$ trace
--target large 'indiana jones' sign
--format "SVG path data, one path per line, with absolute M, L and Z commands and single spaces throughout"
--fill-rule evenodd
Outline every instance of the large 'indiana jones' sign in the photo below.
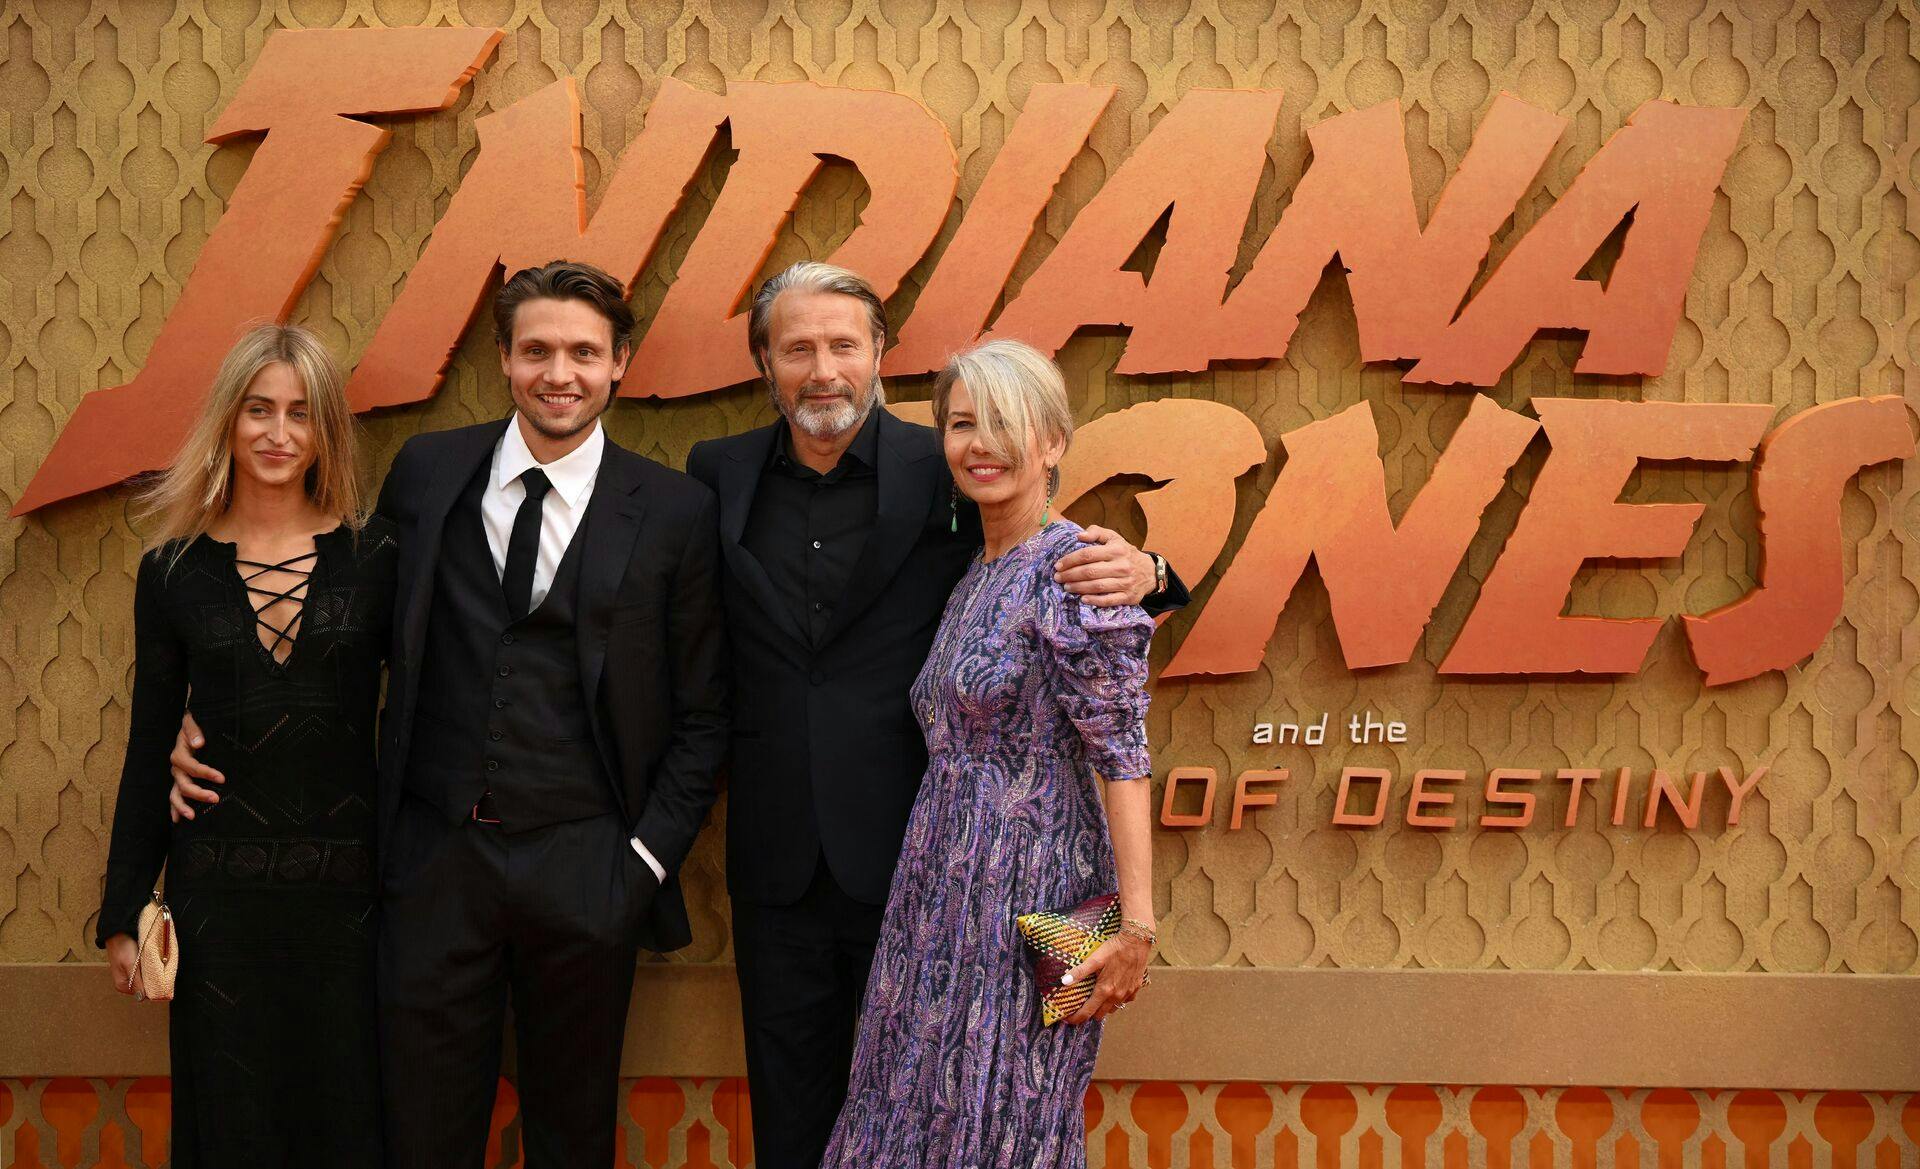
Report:
M 1577 373 L 1654 376 L 1663 370 L 1716 187 L 1743 123 L 1741 111 L 1650 102 L 1635 112 L 1469 299 L 1489 247 L 1564 131 L 1568 120 L 1502 95 L 1422 227 L 1396 102 L 1334 117 L 1309 130 L 1313 159 L 1245 278 L 1227 289 L 1282 97 L 1278 90 L 1191 90 L 1111 177 L 997 317 L 990 316 L 1045 204 L 1115 91 L 1102 85 L 1036 85 L 883 364 L 886 374 L 922 374 L 983 333 L 1018 337 L 1054 353 L 1083 324 L 1131 328 L 1117 374 L 1148 374 L 1281 357 L 1325 266 L 1337 255 L 1348 276 L 1363 361 L 1411 361 L 1406 379 L 1439 385 L 1492 386 L 1541 329 L 1585 332 Z M 1165 675 L 1252 671 L 1307 560 L 1318 563 L 1347 665 L 1356 668 L 1407 662 L 1509 468 L 1542 429 L 1551 449 L 1519 521 L 1440 669 L 1449 674 L 1637 672 L 1661 622 L 1562 616 L 1572 579 L 1585 560 L 1677 557 L 1703 510 L 1699 504 L 1624 505 L 1617 497 L 1640 460 L 1752 461 L 1763 554 L 1759 585 L 1742 600 L 1684 622 L 1692 653 L 1712 685 L 1790 666 L 1819 648 L 1842 605 L 1841 494 L 1862 467 L 1912 454 L 1907 410 L 1897 395 L 1832 401 L 1770 428 L 1773 406 L 1532 398 L 1532 418 L 1479 395 L 1400 523 L 1391 521 L 1373 417 L 1364 404 L 1283 436 L 1287 458 L 1269 499 Z M 733 83 L 723 97 L 667 79 L 588 221 L 576 89 L 562 80 L 476 122 L 481 150 L 350 379 L 357 410 L 420 401 L 433 393 L 494 272 L 565 256 L 594 262 L 632 286 L 724 126 L 738 155 L 718 199 L 640 342 L 623 396 L 690 396 L 752 379 L 740 302 L 824 155 L 852 161 L 872 192 L 859 225 L 832 256 L 890 295 L 943 228 L 957 183 L 956 154 L 940 121 L 905 95 L 799 84 Z M 136 379 L 86 396 L 16 508 L 16 515 L 165 464 L 227 346 L 245 321 L 289 315 L 390 133 L 358 118 L 447 108 L 501 36 L 484 28 L 281 32 L 271 37 L 208 139 L 265 136 Z M 1140 497 L 1156 542 L 1194 580 L 1222 553 L 1233 519 L 1233 479 L 1267 456 L 1253 421 L 1218 402 L 1163 400 L 1106 416 L 1082 430 L 1062 486 L 1068 500 L 1115 473 L 1142 473 L 1166 485 Z M 1621 250 L 1604 282 L 1581 277 L 1597 248 L 1631 216 Z M 1165 239 L 1149 280 L 1126 263 L 1164 216 Z

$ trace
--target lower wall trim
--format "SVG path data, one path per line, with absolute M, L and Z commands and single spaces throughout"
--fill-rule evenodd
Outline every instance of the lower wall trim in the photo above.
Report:
M 1894 1092 L 1920 1090 L 1920 977 L 1857 975 L 1155 968 L 1152 986 L 1108 1028 L 1096 1075 L 1105 1080 L 1238 1081 L 1806 1089 Z M 0 965 L 0 1076 L 142 1076 L 168 1073 L 165 1010 L 114 994 L 101 964 Z M 638 973 L 623 1062 L 624 1076 L 737 1077 L 745 1074 L 733 967 L 647 964 Z

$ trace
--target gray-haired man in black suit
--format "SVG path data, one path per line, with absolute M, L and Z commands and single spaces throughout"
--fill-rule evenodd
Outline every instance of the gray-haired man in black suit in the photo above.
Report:
M 846 1092 L 857 1016 L 907 818 L 928 758 L 908 697 L 950 595 L 982 537 L 973 504 L 955 496 L 937 432 L 886 413 L 878 373 L 888 331 L 880 300 L 860 276 L 826 264 L 803 262 L 766 281 L 752 304 L 749 343 L 782 418 L 770 426 L 696 445 L 687 471 L 719 496 L 724 594 L 735 692 L 730 751 L 727 858 L 759 1169 L 814 1169 Z M 1140 602 L 1160 612 L 1185 603 L 1185 592 L 1160 559 L 1137 552 L 1111 531 L 1088 529 L 1092 543 L 1060 564 L 1067 587 L 1097 604 Z

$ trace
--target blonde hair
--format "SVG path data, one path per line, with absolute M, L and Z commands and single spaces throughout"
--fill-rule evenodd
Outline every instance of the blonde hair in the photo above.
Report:
M 233 465 L 230 436 L 249 387 L 262 369 L 277 362 L 289 365 L 305 389 L 315 458 L 306 475 L 306 493 L 317 508 L 356 529 L 364 520 L 355 457 L 354 425 L 340 369 L 323 343 L 310 330 L 294 325 L 266 324 L 251 328 L 224 357 L 196 423 L 171 464 L 137 499 L 138 524 L 149 528 L 145 550 L 200 536 L 231 503 Z
M 934 381 L 932 402 L 935 421 L 941 432 L 946 429 L 951 392 L 955 382 L 964 382 L 973 401 L 976 429 L 981 447 L 1013 468 L 1021 467 L 1036 436 L 1042 445 L 1058 440 L 1065 446 L 1071 441 L 1074 425 L 1060 369 L 1042 353 L 1021 341 L 1003 339 L 983 343 L 953 355 Z

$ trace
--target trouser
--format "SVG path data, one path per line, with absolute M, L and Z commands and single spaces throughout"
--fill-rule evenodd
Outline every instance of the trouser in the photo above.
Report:
M 838 886 L 822 857 L 809 887 L 796 903 L 778 906 L 733 902 L 733 924 L 737 974 L 740 986 L 757 1169 L 816 1169 L 846 1094 L 857 1021 L 885 907 L 857 901 Z
M 471 821 L 450 827 L 435 809 L 407 799 L 383 852 L 388 860 L 377 963 L 389 1166 L 395 1169 L 474 1169 L 482 1164 L 500 1068 L 504 1015 L 512 1001 L 521 1125 L 527 1169 L 568 1169 L 615 1164 L 620 1056 L 635 969 L 638 925 L 655 888 L 654 876 L 628 844 L 618 815 L 606 815 L 513 834 Z

